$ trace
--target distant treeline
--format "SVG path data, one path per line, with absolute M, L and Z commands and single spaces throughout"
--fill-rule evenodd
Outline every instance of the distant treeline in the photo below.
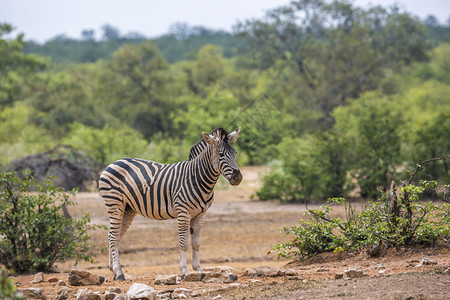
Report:
M 148 40 L 144 35 L 135 32 L 124 35 L 121 35 L 118 29 L 110 25 L 105 25 L 102 27 L 103 33 L 101 39 L 95 39 L 93 30 L 86 29 L 81 32 L 81 39 L 76 39 L 70 38 L 64 35 L 59 35 L 41 44 L 31 41 L 24 45 L 24 52 L 37 54 L 50 57 L 54 63 L 79 63 L 94 62 L 100 59 L 109 59 L 113 53 L 125 44 L 140 44 Z M 237 37 L 235 34 L 224 31 L 218 31 L 199 26 L 191 27 L 184 23 L 177 23 L 172 25 L 168 33 L 156 38 L 151 39 L 154 44 L 169 63 L 172 63 L 188 59 L 194 59 L 199 49 L 208 44 L 218 45 L 222 48 L 224 57 L 229 58 L 241 54 L 240 49 L 246 48 L 246 40 Z M 429 37 L 435 46 L 443 42 L 450 42 L 450 26 L 441 24 L 438 21 L 435 16 L 430 16 L 424 20 L 429 32 Z
M 110 58 L 114 52 L 124 45 L 129 44 L 138 45 L 150 40 L 140 33 L 130 33 L 125 35 L 121 35 L 118 29 L 110 25 L 105 25 L 102 27 L 103 33 L 100 39 L 95 39 L 93 30 L 83 30 L 80 39 L 70 38 L 64 35 L 59 35 L 41 44 L 29 40 L 24 47 L 24 53 L 34 53 L 44 56 L 51 57 L 53 63 L 79 63 L 94 62 L 100 59 L 106 59 Z M 232 34 L 225 31 L 211 30 L 201 26 L 191 27 L 183 23 L 178 23 L 171 26 L 169 33 L 151 40 L 169 63 L 172 63 L 188 59 L 194 59 L 199 49 L 208 44 L 213 44 L 222 47 L 224 57 L 229 58 L 238 54 L 239 49 L 242 49 L 246 40 L 239 39 Z

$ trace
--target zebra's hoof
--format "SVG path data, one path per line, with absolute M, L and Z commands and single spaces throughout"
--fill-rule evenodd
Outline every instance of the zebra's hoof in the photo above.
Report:
M 123 281 L 125 280 L 125 278 L 124 274 L 122 274 L 118 276 L 115 275 L 114 278 L 114 280 Z

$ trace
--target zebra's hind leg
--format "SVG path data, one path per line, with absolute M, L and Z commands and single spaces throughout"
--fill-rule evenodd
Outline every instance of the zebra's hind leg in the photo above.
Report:
M 200 264 L 200 258 L 199 254 L 200 244 L 200 236 L 202 228 L 205 215 L 204 213 L 201 214 L 191 219 L 190 225 L 192 252 L 192 266 L 195 271 L 202 271 Z
M 125 277 L 123 273 L 120 265 L 119 254 L 119 246 L 122 233 L 122 227 L 124 216 L 125 211 L 123 206 L 116 205 L 108 207 L 108 213 L 110 217 L 110 225 L 108 237 L 109 243 L 109 267 L 112 271 L 114 275 L 114 280 L 125 280 Z

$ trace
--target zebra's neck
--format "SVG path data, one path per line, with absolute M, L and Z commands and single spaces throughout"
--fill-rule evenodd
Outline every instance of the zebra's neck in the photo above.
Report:
M 213 147 L 207 146 L 198 156 L 189 162 L 191 165 L 192 175 L 194 175 L 197 183 L 203 192 L 207 194 L 211 193 L 218 180 L 220 176 L 220 172 L 214 168 L 214 165 L 212 161 L 213 151 Z

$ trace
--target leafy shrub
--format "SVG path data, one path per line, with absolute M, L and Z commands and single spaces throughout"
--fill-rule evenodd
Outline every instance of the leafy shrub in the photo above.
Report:
M 450 237 L 450 205 L 446 203 L 439 205 L 430 202 L 424 203 L 419 201 L 419 195 L 427 188 L 437 188 L 437 182 L 432 184 L 422 181 L 420 187 L 412 184 L 401 187 L 398 192 L 394 186 L 379 199 L 357 214 L 351 204 L 342 198 L 333 198 L 328 201 L 345 205 L 346 216 L 344 220 L 339 217 L 332 219 L 329 215 L 332 210 L 331 206 L 325 205 L 321 209 L 313 210 L 309 209 L 304 213 L 313 217 L 308 220 L 300 220 L 300 225 L 289 228 L 284 227 L 279 230 L 289 235 L 294 235 L 293 239 L 284 243 L 274 245 L 273 249 L 279 251 L 278 257 L 297 257 L 301 258 L 310 257 L 320 253 L 329 251 L 360 250 L 366 249 L 370 255 L 377 255 L 385 248 L 418 244 L 433 244 L 440 239 Z
M 96 226 L 89 226 L 90 219 L 86 216 L 81 219 L 75 219 L 67 218 L 60 214 L 60 210 L 65 206 L 73 205 L 69 195 L 75 195 L 78 190 L 72 190 L 70 194 L 62 192 L 60 188 L 55 188 L 51 179 L 41 183 L 32 176 L 27 176 L 23 179 L 19 178 L 15 172 L 0 172 L 0 263 L 19 273 L 31 271 L 50 271 L 55 262 L 72 258 L 77 261 L 83 260 L 93 262 L 93 246 L 89 241 L 88 229 L 97 228 Z
M 11 300 L 18 299 L 23 299 L 23 297 L 19 296 L 16 291 L 16 288 L 12 279 L 8 278 L 6 274 L 1 269 L 0 271 L 0 299 L 7 299 Z

